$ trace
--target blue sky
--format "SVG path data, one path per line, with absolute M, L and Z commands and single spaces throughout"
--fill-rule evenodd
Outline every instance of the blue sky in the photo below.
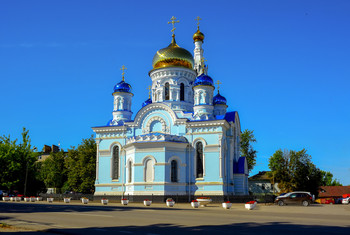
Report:
M 0 4 L 0 134 L 19 138 L 23 127 L 29 128 L 33 146 L 40 148 L 45 144 L 60 144 L 64 149 L 78 145 L 82 138 L 87 138 L 93 133 L 90 127 L 104 125 L 112 116 L 113 99 L 111 94 L 114 85 L 121 80 L 120 67 L 124 64 L 127 68 L 125 78 L 132 85 L 134 94 L 132 109 L 135 115 L 148 95 L 147 87 L 152 83 L 148 73 L 152 66 L 152 58 L 156 51 L 168 45 L 171 39 L 171 26 L 167 24 L 173 14 L 181 21 L 176 27 L 176 39 L 178 44 L 191 52 L 194 48 L 192 36 L 196 29 L 195 17 L 202 17 L 201 30 L 205 35 L 204 48 L 210 75 L 214 80 L 220 80 L 223 84 L 219 92 L 227 98 L 230 111 L 238 110 L 241 120 L 242 129 L 253 129 L 258 142 L 254 145 L 258 152 L 257 166 L 252 173 L 267 169 L 268 159 L 278 149 L 299 150 L 306 147 L 317 167 L 330 172 L 345 185 L 350 185 L 350 96 L 349 92 L 350 66 L 350 13 L 350 0 L 312 1 L 285 0 L 199 1 L 76 1 L 12 1 L 2 0 Z

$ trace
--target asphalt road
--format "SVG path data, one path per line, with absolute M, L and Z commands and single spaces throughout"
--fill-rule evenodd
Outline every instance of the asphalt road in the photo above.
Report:
M 68 204 L 58 203 L 49 204 L 45 202 L 34 202 L 30 203 L 20 202 L 0 202 L 0 223 L 5 223 L 13 226 L 13 229 L 2 229 L 1 232 L 41 233 L 56 234 L 146 234 L 150 235 L 161 234 L 242 234 L 294 234 L 298 233 L 305 234 L 350 234 L 350 205 L 312 205 L 308 207 L 296 206 L 289 206 L 281 207 L 273 205 L 259 205 L 256 209 L 249 211 L 245 209 L 243 204 L 234 204 L 230 210 L 225 210 L 217 203 L 204 208 L 192 209 L 189 204 L 178 204 L 173 208 L 168 208 L 163 204 L 153 204 L 149 207 L 145 207 L 140 203 L 136 203 L 125 206 L 115 203 L 104 206 L 97 204 L 82 205 L 81 203 L 72 203 Z

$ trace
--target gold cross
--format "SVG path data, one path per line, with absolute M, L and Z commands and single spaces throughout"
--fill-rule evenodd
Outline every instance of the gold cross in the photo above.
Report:
M 204 73 L 205 69 L 205 62 L 207 61 L 203 56 L 200 61 L 201 61 L 201 65 L 200 63 L 201 69 L 201 73 Z
M 197 22 L 197 27 L 199 31 L 199 26 L 200 22 L 198 21 L 202 20 L 198 15 L 196 19 L 195 19 Z
M 148 94 L 149 92 L 149 97 L 150 99 L 151 90 L 151 86 L 147 86 L 149 87 L 147 89 L 149 90 Z
M 218 91 L 219 93 L 220 84 L 222 84 L 218 79 L 217 82 L 216 81 Z
M 172 28 L 173 27 L 171 31 L 174 35 L 174 32 L 176 28 L 175 27 L 175 23 L 179 23 L 179 20 L 176 20 L 176 17 L 172 16 L 170 23 L 169 21 L 168 24 L 172 24 Z
M 120 70 L 122 70 L 122 81 L 124 81 L 124 76 L 126 68 L 127 69 L 123 64 Z

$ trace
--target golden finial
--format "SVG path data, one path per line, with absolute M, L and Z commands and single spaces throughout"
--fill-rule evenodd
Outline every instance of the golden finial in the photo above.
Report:
M 176 17 L 172 16 L 170 23 L 169 21 L 168 24 L 172 24 L 172 28 L 173 27 L 171 31 L 173 34 L 174 36 L 174 32 L 176 28 L 175 27 L 175 23 L 179 23 L 179 20 L 176 20 Z
M 149 87 L 147 88 L 149 92 L 148 91 L 149 95 L 149 98 L 152 98 L 150 97 L 151 91 L 151 86 L 147 86 Z
M 195 19 L 197 22 L 197 28 L 199 31 L 199 26 L 200 22 L 198 21 L 202 20 L 198 15 L 196 19 Z
M 220 84 L 223 84 L 218 80 L 217 79 L 216 86 L 217 84 L 218 94 L 219 92 Z
M 120 70 L 122 70 L 122 81 L 124 81 L 124 76 L 126 68 L 127 69 L 123 64 Z

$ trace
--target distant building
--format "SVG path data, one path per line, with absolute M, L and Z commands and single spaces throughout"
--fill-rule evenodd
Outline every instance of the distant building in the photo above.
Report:
M 280 191 L 280 189 L 278 187 L 278 183 L 273 183 L 273 179 L 271 179 L 268 175 L 268 171 L 260 171 L 259 173 L 250 177 L 249 176 L 248 182 L 249 188 L 249 192 L 255 194 L 270 194 L 279 193 Z
M 342 195 L 350 194 L 350 186 L 321 186 L 319 192 L 318 198 L 322 199 L 329 198 L 340 198 L 345 197 Z
M 39 156 L 38 157 L 38 161 L 43 161 L 47 159 L 50 155 L 52 153 L 56 153 L 60 151 L 60 147 L 55 145 L 50 146 L 46 145 L 44 145 L 42 152 L 43 153 Z

